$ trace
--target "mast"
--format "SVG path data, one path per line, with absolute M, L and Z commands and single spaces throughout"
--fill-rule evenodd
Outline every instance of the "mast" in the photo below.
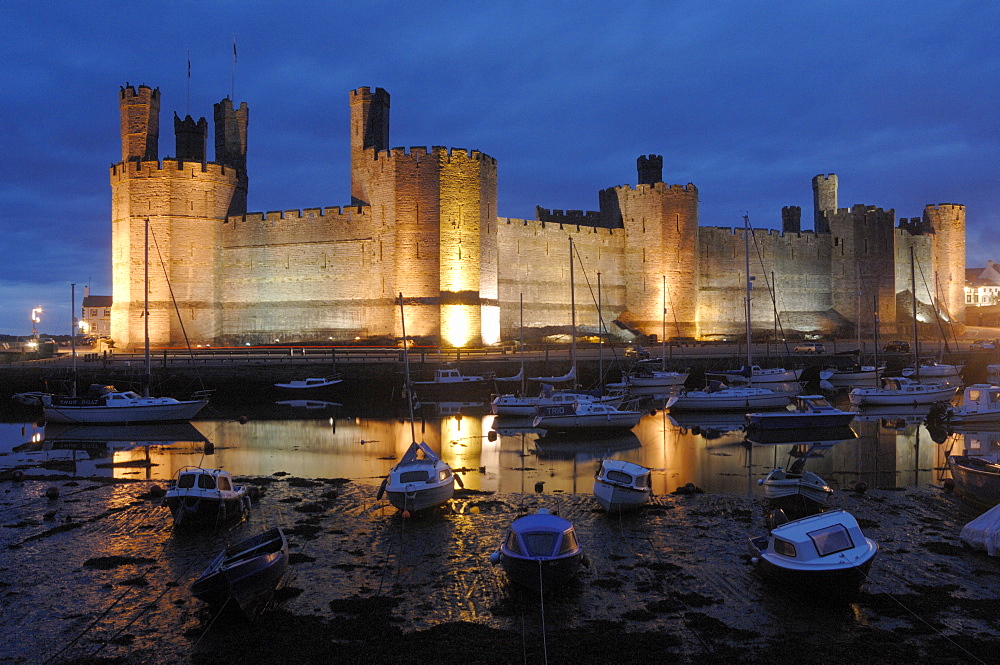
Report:
M 666 303 L 666 278 L 663 274 L 662 291 L 662 313 L 661 336 L 661 371 L 665 372 L 666 370 L 666 315 L 667 310 Z
M 748 385 L 752 385 L 752 357 L 751 346 L 752 342 L 751 337 L 751 298 L 752 278 L 750 275 L 749 232 L 749 224 L 748 215 L 744 214 L 745 232 L 745 259 L 746 281 L 746 300 L 745 305 L 747 353 L 746 366 Z
M 914 250 L 912 246 L 910 248 L 910 265 L 911 287 L 911 298 L 913 322 L 913 337 L 914 343 L 913 356 L 915 376 L 918 382 L 920 377 L 919 370 L 919 341 L 917 329 L 917 301 L 915 289 L 915 269 Z
M 519 300 L 520 325 L 519 334 L 519 351 L 521 363 L 520 364 L 521 385 L 520 394 L 523 397 L 526 393 L 526 378 L 524 372 L 524 353 L 523 330 L 523 293 L 519 293 Z
M 72 364 L 72 373 L 71 396 L 77 396 L 77 367 L 76 344 L 76 334 L 77 322 L 75 306 L 75 283 L 71 283 L 71 342 Z
M 570 265 L 571 314 L 571 366 L 573 370 L 573 376 L 572 387 L 576 389 L 577 385 L 576 370 L 577 365 L 576 340 L 575 292 L 574 269 L 574 248 L 573 237 L 569 236 Z
M 403 352 L 406 381 L 406 392 L 409 411 L 409 417 L 411 433 L 411 442 L 416 443 L 415 434 L 414 413 L 412 384 L 410 378 L 410 374 L 408 354 L 408 345 L 405 330 L 405 316 L 403 302 L 403 296 L 400 291 L 398 298 L 401 315 L 401 324 L 403 343 Z
M 150 342 L 149 341 L 149 216 L 145 217 L 144 229 L 145 231 L 144 240 L 144 310 L 143 314 L 144 326 L 144 349 L 145 371 L 145 380 L 143 388 L 143 395 L 148 398 L 150 393 L 151 373 Z

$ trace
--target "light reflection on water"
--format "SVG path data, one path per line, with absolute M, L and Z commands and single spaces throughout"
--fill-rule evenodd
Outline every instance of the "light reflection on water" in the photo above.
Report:
M 492 415 L 448 415 L 423 418 L 415 424 L 416 439 L 425 441 L 455 469 L 461 469 L 465 488 L 501 492 L 533 492 L 540 481 L 545 492 L 590 493 L 598 461 L 605 456 L 628 460 L 653 468 L 654 492 L 667 493 L 690 482 L 707 492 L 759 495 L 757 480 L 776 466 L 786 466 L 809 450 L 808 469 L 820 475 L 834 488 L 851 488 L 860 480 L 874 489 L 939 484 L 946 475 L 947 454 L 975 450 L 997 450 L 1000 432 L 957 434 L 937 444 L 923 424 L 922 414 L 878 414 L 851 424 L 857 438 L 811 445 L 815 443 L 748 444 L 742 431 L 725 432 L 725 417 L 700 427 L 695 419 L 676 422 L 662 412 L 646 415 L 632 432 L 624 436 L 580 441 L 543 437 L 526 422 L 495 422 Z M 141 427 L 75 427 L 58 430 L 50 424 L 45 442 L 20 441 L 1 450 L 0 470 L 27 464 L 33 473 L 167 480 L 183 465 L 223 467 L 236 475 L 263 476 L 281 472 L 303 478 L 346 478 L 375 486 L 412 441 L 409 421 L 402 419 L 327 417 L 308 420 L 197 421 L 191 424 Z M 7 424 L 1 432 L 12 440 L 31 432 L 21 423 Z

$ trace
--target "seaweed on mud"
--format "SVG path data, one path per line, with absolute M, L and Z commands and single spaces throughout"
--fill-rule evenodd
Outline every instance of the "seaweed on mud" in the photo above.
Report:
M 322 483 L 316 481 L 295 477 L 287 478 L 287 482 L 290 487 L 303 488 L 309 488 L 321 485 Z
M 611 578 L 599 578 L 601 579 L 596 579 L 590 582 L 591 586 L 606 589 L 619 589 L 623 584 L 622 580 Z
M 108 570 L 127 565 L 146 565 L 155 563 L 156 559 L 144 557 L 120 556 L 104 556 L 100 557 L 93 557 L 85 561 L 83 567 L 104 570 Z
M 314 524 L 301 523 L 289 528 L 284 529 L 286 536 L 297 536 L 309 540 L 317 539 L 317 534 L 323 529 L 319 526 Z
M 316 561 L 316 558 L 305 554 L 300 552 L 294 552 L 289 554 L 289 564 L 292 565 L 304 563 L 311 563 Z
M 309 503 L 304 503 L 294 506 L 293 510 L 297 512 L 310 514 L 323 513 L 328 509 L 319 503 Z
M 655 614 L 647 609 L 636 609 L 625 612 L 621 615 L 624 620 L 631 621 L 651 621 L 656 619 L 656 614 Z
M 919 543 L 921 546 L 935 554 L 951 556 L 959 556 L 963 554 L 968 550 L 962 546 L 958 546 L 948 543 L 937 541 L 927 541 Z
M 717 618 L 698 612 L 687 612 L 685 616 L 685 625 L 700 634 L 710 636 L 714 639 L 741 640 L 753 639 L 759 637 L 758 633 L 748 630 L 733 628 Z

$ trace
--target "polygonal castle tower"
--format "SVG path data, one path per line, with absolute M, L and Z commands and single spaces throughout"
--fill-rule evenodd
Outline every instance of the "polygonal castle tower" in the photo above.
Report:
M 122 161 L 109 167 L 112 196 L 112 268 L 113 304 L 111 318 L 111 336 L 120 347 L 133 348 L 143 345 L 146 272 L 148 266 L 149 332 L 152 345 L 167 345 L 185 338 L 174 310 L 176 300 L 189 339 L 214 340 L 219 331 L 221 312 L 218 230 L 229 215 L 245 213 L 247 185 L 246 166 L 246 134 L 248 115 L 246 104 L 235 110 L 229 98 L 215 105 L 216 162 L 206 160 L 207 121 L 175 118 L 176 157 L 158 158 L 160 90 L 126 84 L 119 92 L 122 150 Z
M 382 299 L 388 298 L 392 304 L 397 293 L 404 295 L 407 335 L 438 338 L 446 346 L 487 343 L 499 340 L 499 318 L 496 235 L 497 223 L 497 177 L 496 160 L 480 152 L 438 147 L 388 148 L 390 94 L 380 88 L 361 87 L 351 92 L 351 190 L 353 203 L 370 207 L 373 226 L 389 231 L 381 234 L 380 252 L 386 268 Z M 400 330 L 398 315 L 392 329 Z
M 599 195 L 602 215 L 606 217 L 611 226 L 621 226 L 625 232 L 624 288 L 625 296 L 625 310 L 619 318 L 644 331 L 659 331 L 663 329 L 686 335 L 696 335 L 698 296 L 698 223 L 698 189 L 693 185 L 668 185 L 662 181 L 662 156 L 650 155 L 637 158 L 638 183 L 634 189 L 626 185 L 602 190 Z

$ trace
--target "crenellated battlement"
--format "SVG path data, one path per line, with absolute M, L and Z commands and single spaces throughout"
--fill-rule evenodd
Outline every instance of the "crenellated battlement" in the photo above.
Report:
M 640 184 L 634 186 L 626 184 L 608 188 L 600 191 L 612 193 L 620 192 L 633 195 L 648 195 L 654 193 L 667 193 L 675 195 L 697 195 L 698 191 L 697 187 L 691 183 L 685 185 L 673 184 L 669 184 L 662 182 L 648 184 Z
M 238 176 L 236 169 L 212 162 L 196 162 L 165 158 L 157 161 L 135 161 L 121 162 L 110 165 L 111 177 L 115 180 L 126 180 L 132 178 L 174 177 L 188 177 L 195 179 L 202 177 L 207 177 L 213 179 L 223 178 L 235 181 Z
M 332 206 L 322 207 L 248 213 L 241 215 L 229 217 L 225 222 L 236 225 L 241 223 L 252 224 L 259 224 L 264 223 L 271 224 L 284 221 L 291 221 L 314 220 L 321 222 L 330 223 L 344 222 L 349 223 L 369 219 L 371 212 L 370 208 L 366 206 Z
M 934 210 L 958 212 L 959 211 L 965 211 L 966 206 L 962 204 L 944 203 L 940 203 L 938 204 L 928 204 L 925 206 L 925 210 Z
M 461 148 L 448 148 L 444 146 L 433 146 L 429 149 L 425 146 L 416 146 L 404 147 L 400 146 L 374 153 L 374 160 L 379 161 L 383 160 L 394 161 L 418 161 L 429 156 L 448 162 L 457 160 L 481 162 L 496 166 L 496 159 L 478 150 L 472 150 Z
M 160 92 L 159 88 L 151 88 L 143 84 L 138 87 L 138 91 L 132 84 L 127 83 L 120 87 L 120 101 L 134 101 L 138 103 L 150 103 L 155 100 L 158 101 L 160 97 Z
M 538 220 L 546 223 L 567 224 L 590 226 L 605 226 L 605 220 L 603 215 L 598 211 L 566 210 L 551 210 L 536 206 L 536 215 Z

